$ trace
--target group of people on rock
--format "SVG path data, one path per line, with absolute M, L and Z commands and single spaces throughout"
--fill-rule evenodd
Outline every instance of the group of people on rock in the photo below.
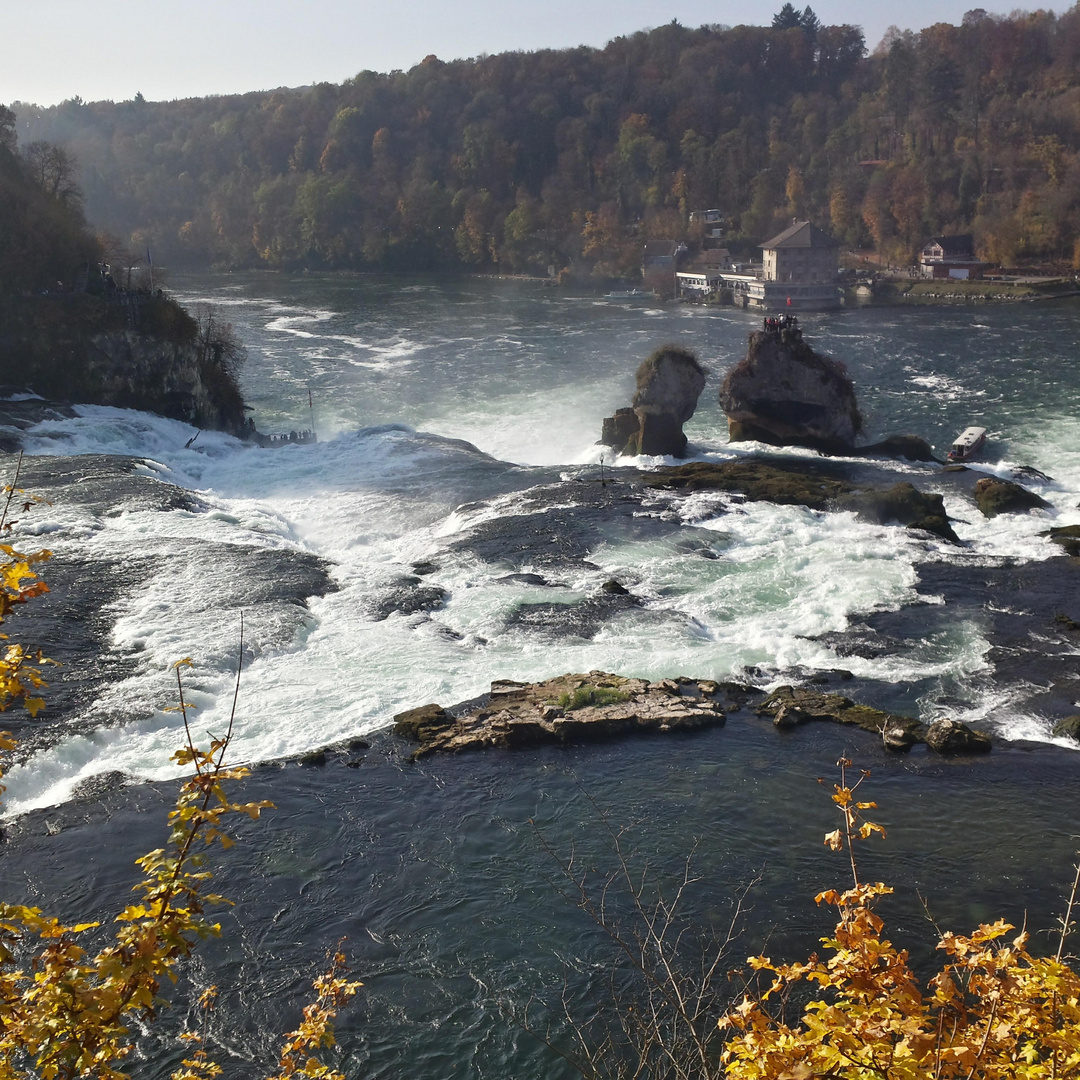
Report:
M 798 331 L 798 319 L 795 315 L 785 314 L 783 316 L 777 317 L 765 317 L 763 320 L 763 330 L 767 333 L 779 333 L 783 330 L 790 329 L 794 331 Z

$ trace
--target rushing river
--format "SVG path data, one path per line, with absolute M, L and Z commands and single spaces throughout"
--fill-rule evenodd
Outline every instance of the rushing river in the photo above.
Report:
M 1049 474 L 1038 490 L 1054 509 L 985 520 L 970 499 L 971 478 L 908 462 L 846 463 L 853 476 L 941 491 L 962 547 L 841 514 L 744 502 L 723 494 L 630 497 L 619 484 L 600 486 L 600 420 L 631 399 L 635 366 L 657 345 L 674 341 L 696 350 L 711 375 L 687 432 L 694 456 L 718 461 L 763 449 L 728 445 L 716 390 L 759 320 L 732 309 L 619 305 L 522 283 L 235 275 L 178 282 L 184 303 L 213 303 L 249 349 L 243 387 L 260 431 L 318 430 L 319 443 L 265 452 L 186 425 L 113 409 L 82 407 L 77 418 L 44 422 L 24 437 L 37 476 L 61 492 L 20 522 L 21 540 L 57 551 L 52 619 L 63 626 L 66 583 L 93 577 L 99 600 L 77 618 L 102 651 L 63 675 L 30 755 L 12 769 L 4 805 L 13 818 L 0 872 L 8 886 L 71 912 L 121 897 L 133 856 L 154 845 L 168 786 L 130 783 L 171 778 L 178 731 L 168 667 L 189 655 L 200 730 L 225 726 L 243 609 L 246 655 L 235 753 L 263 766 L 247 786 L 280 806 L 226 862 L 223 891 L 239 900 L 222 945 L 204 951 L 190 977 L 230 983 L 213 1036 L 238 1069 L 273 1058 L 269 1032 L 287 1028 L 320 953 L 344 934 L 365 995 L 342 1027 L 349 1076 L 560 1077 L 558 1060 L 500 1012 L 499 1002 L 550 1001 L 568 968 L 581 995 L 608 970 L 603 937 L 556 894 L 540 836 L 565 853 L 575 841 L 604 868 L 603 811 L 662 872 L 675 873 L 695 840 L 702 881 L 688 901 L 696 925 L 722 927 L 733 891 L 764 870 L 742 955 L 768 930 L 773 954 L 808 948 L 827 924 L 809 897 L 844 871 L 819 851 L 835 758 L 846 749 L 868 768 L 891 836 L 868 866 L 904 886 L 894 913 L 914 941 L 930 941 L 914 890 L 921 889 L 941 923 L 960 929 L 995 914 L 1049 926 L 1068 877 L 1079 755 L 1050 733 L 1055 720 L 1080 708 L 1076 639 L 1053 616 L 1080 617 L 1074 567 L 1041 533 L 1080 520 L 1080 312 L 1073 303 L 899 310 L 866 308 L 803 319 L 810 342 L 848 364 L 873 438 L 904 431 L 925 436 L 940 452 L 970 422 L 991 430 L 983 471 L 1007 477 L 1022 464 Z M 765 687 L 846 668 L 842 693 L 927 720 L 947 714 L 992 730 L 999 748 L 980 762 L 887 756 L 868 735 L 815 726 L 782 736 L 748 714 L 709 734 L 406 765 L 385 731 L 395 711 L 434 700 L 448 706 L 483 693 L 494 678 L 533 679 L 596 668 L 634 675 L 743 679 Z M 85 471 L 86 454 L 137 458 L 134 481 Z M 314 749 L 366 737 L 374 746 L 316 767 L 295 762 Z M 610 577 L 630 588 L 639 603 L 606 609 L 595 600 Z M 176 1056 L 148 1041 L 146 1075 L 166 1076 Z

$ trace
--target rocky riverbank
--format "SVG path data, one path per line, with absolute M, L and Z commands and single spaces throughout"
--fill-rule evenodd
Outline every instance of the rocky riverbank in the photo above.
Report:
M 26 390 L 50 401 L 105 405 L 142 410 L 202 427 L 244 436 L 250 431 L 242 398 L 229 357 L 229 344 L 208 326 L 202 329 L 181 305 L 166 297 L 131 295 L 111 300 L 73 292 L 15 300 L 8 297 L 0 311 L 0 384 Z
M 886 750 L 904 751 L 921 742 L 939 753 L 985 752 L 991 748 L 990 737 L 954 720 L 941 719 L 925 726 L 916 719 L 857 704 L 846 697 L 812 688 L 782 686 L 767 696 L 750 685 L 682 677 L 652 681 L 593 670 L 586 674 L 567 674 L 538 683 L 494 681 L 485 701 L 477 707 L 450 711 L 434 703 L 407 710 L 394 716 L 394 733 L 420 745 L 411 758 L 415 759 L 435 752 L 453 753 L 491 747 L 507 749 L 550 743 L 580 742 L 637 734 L 683 731 L 725 724 L 728 713 L 736 713 L 753 702 L 755 716 L 770 718 L 777 728 L 790 728 L 816 720 L 854 726 L 879 736 Z

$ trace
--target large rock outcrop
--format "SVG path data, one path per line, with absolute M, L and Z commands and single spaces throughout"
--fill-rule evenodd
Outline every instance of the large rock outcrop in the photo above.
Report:
M 693 729 L 725 723 L 725 709 L 737 708 L 751 691 L 707 680 L 667 679 L 655 682 L 591 670 L 588 674 L 567 674 L 534 685 L 504 680 L 492 682 L 489 704 L 457 718 L 434 703 L 395 715 L 395 733 L 420 744 L 413 758 L 437 751 L 452 753 L 491 746 L 504 748 L 611 737 L 624 734 Z M 727 698 L 733 688 L 737 692 L 734 702 Z
M 221 430 L 243 437 L 251 432 L 238 384 L 227 363 L 223 363 L 218 342 L 201 333 L 199 325 L 180 305 L 165 297 L 135 296 L 109 301 L 80 292 L 0 303 L 0 380 L 17 383 L 52 401 L 108 405 L 148 411 L 200 427 Z
M 692 352 L 676 346 L 664 346 L 652 353 L 639 367 L 636 376 L 637 387 L 631 407 L 617 410 L 616 415 L 604 419 L 601 442 L 626 455 L 659 455 L 685 457 L 687 440 L 681 426 L 692 417 L 705 382 L 705 370 Z
M 854 386 L 842 363 L 815 352 L 803 339 L 800 331 L 787 329 L 780 332 L 757 332 L 750 335 L 747 355 L 727 375 L 720 391 L 720 404 L 728 418 L 730 441 L 755 440 L 781 446 L 799 445 L 830 453 L 850 453 L 862 426 Z
M 1024 513 L 1032 509 L 1049 508 L 1050 504 L 1033 492 L 1015 482 L 995 477 L 983 477 L 975 484 L 974 497 L 980 511 L 989 519 L 1003 513 Z
M 489 747 L 512 748 L 548 743 L 602 739 L 631 734 L 658 733 L 723 725 L 728 714 L 736 713 L 762 693 L 742 684 L 681 677 L 651 681 L 594 670 L 586 674 L 566 674 L 536 684 L 501 680 L 492 683 L 488 702 L 458 716 L 433 703 L 395 715 L 395 733 L 419 745 L 412 759 L 434 752 L 458 752 Z M 921 742 L 940 752 L 981 752 L 991 748 L 988 737 L 950 720 L 933 740 L 927 728 L 915 719 L 857 704 L 848 698 L 809 687 L 780 686 L 757 704 L 756 715 L 770 718 L 778 728 L 790 728 L 815 720 L 856 726 L 881 738 L 887 750 L 905 750 Z

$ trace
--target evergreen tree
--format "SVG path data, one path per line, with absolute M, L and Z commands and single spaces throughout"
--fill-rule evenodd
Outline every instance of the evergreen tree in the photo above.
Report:
M 791 2 L 787 2 L 774 17 L 772 23 L 772 28 L 783 30 L 802 27 L 802 18 Z

